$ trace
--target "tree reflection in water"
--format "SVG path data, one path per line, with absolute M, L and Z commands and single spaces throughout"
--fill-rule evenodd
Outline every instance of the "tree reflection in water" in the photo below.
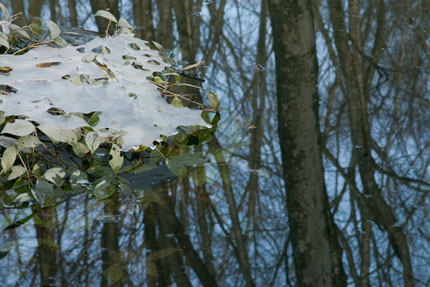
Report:
M 278 1 L 255 0 L 184 1 L 166 0 L 119 1 L 51 0 L 14 0 L 5 2 L 13 14 L 26 10 L 15 22 L 20 25 L 28 24 L 32 16 L 55 17 L 58 24 L 77 26 L 104 33 L 108 21 L 90 16 L 100 9 L 107 9 L 117 17 L 124 17 L 136 26 L 138 36 L 159 42 L 169 54 L 175 54 L 178 69 L 204 60 L 205 64 L 192 74 L 181 76 L 184 83 L 203 87 L 217 93 L 222 103 L 220 110 L 221 118 L 217 132 L 203 142 L 198 136 L 188 138 L 189 151 L 208 161 L 177 168 L 178 179 L 163 164 L 142 176 L 134 175 L 124 179 L 125 185 L 116 182 L 108 193 L 91 194 L 70 188 L 56 194 L 54 199 L 47 197 L 41 206 L 8 208 L 7 188 L 0 187 L 2 197 L 1 222 L 3 228 L 18 220 L 28 221 L 19 226 L 3 231 L 0 244 L 0 276 L 8 286 L 297 286 L 295 268 L 301 267 L 293 261 L 293 247 L 288 217 L 287 202 L 280 147 L 294 142 L 279 142 L 273 37 L 269 20 L 285 23 L 294 17 L 277 21 L 270 9 Z M 307 11 L 312 10 L 319 70 L 317 88 L 319 104 L 320 142 L 330 213 L 334 219 L 331 234 L 338 243 L 348 284 L 352 286 L 428 286 L 428 263 L 430 259 L 428 211 L 429 174 L 428 85 L 428 53 L 427 49 L 429 1 L 373 1 L 289 1 L 285 0 L 281 3 L 305 3 Z M 177 91 L 197 102 L 207 102 L 206 94 L 180 86 Z M 285 4 L 292 9 L 280 12 L 301 14 Z M 294 65 L 292 56 L 285 65 Z M 309 224 L 314 231 L 322 226 Z

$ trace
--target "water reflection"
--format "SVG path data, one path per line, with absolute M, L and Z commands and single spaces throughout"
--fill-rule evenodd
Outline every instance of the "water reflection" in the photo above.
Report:
M 211 280 L 193 245 L 180 220 L 173 209 L 172 201 L 177 194 L 172 194 L 179 184 L 178 179 L 165 183 L 154 189 L 129 193 L 123 190 L 118 190 L 108 198 L 98 201 L 92 195 L 85 193 L 67 199 L 56 207 L 31 204 L 31 207 L 20 210 L 4 210 L 3 227 L 6 219 L 18 222 L 31 213 L 33 219 L 18 227 L 10 226 L 2 234 L 1 250 L 3 259 L 0 263 L 3 276 L 7 274 L 8 282 L 6 286 L 14 286 L 20 282 L 28 282 L 20 286 L 34 285 L 51 286 L 59 286 L 62 281 L 68 286 L 142 286 L 151 281 L 158 282 L 162 286 L 171 285 L 170 274 L 189 282 L 193 277 L 201 275 L 203 280 Z M 184 265 L 186 261 L 202 273 L 191 277 L 186 276 Z
M 94 179 L 76 175 L 76 182 L 66 190 L 53 190 L 50 198 L 35 194 L 20 197 L 16 206 L 13 191 L 0 185 L 1 205 L 0 225 L 4 229 L 0 241 L 0 286 L 296 286 L 291 227 L 286 208 L 287 197 L 278 134 L 276 89 L 275 63 L 269 7 L 274 1 L 258 0 L 178 1 L 174 0 L 108 1 L 112 7 L 106 7 L 103 0 L 13 0 L 4 2 L 13 14 L 25 11 L 14 23 L 21 25 L 29 24 L 32 17 L 55 18 L 60 26 L 74 26 L 64 36 L 71 41 L 85 41 L 97 34 L 87 30 L 97 30 L 104 35 L 108 21 L 91 17 L 97 10 L 109 8 L 116 17 L 124 17 L 137 28 L 137 35 L 147 40 L 160 42 L 169 57 L 173 50 L 178 69 L 205 60 L 197 75 L 184 73 L 183 82 L 216 92 L 221 100 L 219 128 L 212 139 L 188 138 L 188 152 L 206 160 L 197 164 L 176 166 L 179 178 L 161 161 L 145 171 L 146 165 L 136 167 L 141 173 L 126 174 L 107 189 L 101 181 L 99 188 L 89 192 L 85 187 Z M 311 1 L 316 38 L 315 52 L 319 66 L 318 96 L 321 136 L 325 182 L 330 204 L 328 208 L 334 219 L 341 260 L 349 286 L 428 286 L 429 239 L 429 133 L 428 72 L 427 65 L 428 1 L 383 1 L 348 1 L 348 5 L 328 5 L 331 1 Z M 204 89 L 200 94 L 182 86 L 178 91 L 195 101 L 209 105 Z M 363 126 L 369 130 L 366 143 L 356 143 L 350 135 Z M 352 93 L 359 93 L 360 105 L 349 108 Z M 371 194 L 363 186 L 370 181 L 379 190 Z M 349 126 L 355 115 L 364 117 L 354 129 Z M 366 157 L 372 159 L 368 168 L 358 168 Z M 293 27 L 292 16 L 281 20 Z M 302 66 L 291 59 L 284 65 Z M 404 244 L 400 249 L 395 242 L 400 238 Z M 338 32 L 344 42 L 334 40 Z M 93 170 L 96 178 L 104 170 Z M 281 144 L 285 146 L 290 140 L 284 138 Z M 314 223 L 311 230 L 322 228 Z M 287 76 L 278 84 L 286 84 Z

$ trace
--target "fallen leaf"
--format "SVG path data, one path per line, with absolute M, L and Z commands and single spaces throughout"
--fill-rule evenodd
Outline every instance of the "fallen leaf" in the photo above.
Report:
M 43 63 L 39 63 L 35 65 L 40 68 L 45 68 L 61 64 L 61 62 L 47 62 Z
M 16 93 L 17 91 L 17 89 L 11 86 L 7 85 L 0 85 L 0 94 L 6 94 L 6 95 L 10 93 Z
M 7 75 L 11 70 L 12 72 L 12 68 L 5 66 L 1 67 L 0 68 L 0 74 L 5 75 Z

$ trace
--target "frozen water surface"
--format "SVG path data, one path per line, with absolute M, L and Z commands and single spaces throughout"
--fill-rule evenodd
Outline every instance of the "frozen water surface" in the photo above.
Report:
M 1 84 L 13 87 L 17 90 L 1 96 L 0 109 L 8 115 L 24 116 L 42 125 L 47 125 L 62 129 L 73 129 L 89 125 L 84 119 L 72 113 L 83 113 L 100 112 L 99 122 L 94 128 L 99 131 L 106 128 L 117 131 L 125 131 L 123 151 L 139 145 L 149 146 L 162 135 L 168 136 L 176 133 L 176 128 L 181 125 L 207 125 L 201 117 L 201 111 L 187 108 L 179 108 L 169 104 L 162 98 L 155 85 L 147 81 L 147 77 L 153 73 L 162 71 L 168 64 L 164 62 L 158 51 L 150 49 L 143 40 L 136 38 L 131 34 L 121 34 L 113 37 L 102 38 L 98 37 L 81 46 L 68 46 L 64 48 L 56 48 L 44 46 L 37 47 L 22 55 L 0 55 L 0 66 L 13 68 L 8 75 L 0 75 Z M 53 108 L 58 108 L 66 114 L 54 115 L 47 112 Z

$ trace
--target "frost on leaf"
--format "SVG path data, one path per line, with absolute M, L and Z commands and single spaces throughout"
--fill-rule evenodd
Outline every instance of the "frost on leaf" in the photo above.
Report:
M 149 146 L 162 135 L 168 136 L 176 133 L 177 126 L 207 125 L 201 117 L 201 111 L 170 105 L 163 99 L 155 86 L 146 79 L 154 73 L 162 71 L 168 64 L 163 60 L 158 51 L 149 49 L 145 42 L 129 34 L 121 34 L 114 37 L 96 38 L 82 46 L 67 46 L 63 48 L 56 48 L 44 46 L 37 47 L 22 55 L 0 55 L 0 60 L 3 71 L 0 75 L 1 90 L 0 97 L 0 111 L 4 111 L 5 116 L 24 116 L 27 121 L 36 121 L 55 141 L 74 142 L 55 131 L 71 130 L 90 125 L 100 136 L 124 132 L 122 150 L 128 150 L 135 146 Z M 89 123 L 80 115 L 94 113 L 98 114 L 98 121 Z M 95 53 L 99 47 L 107 53 Z M 49 113 L 54 109 L 62 112 L 58 114 Z M 27 130 L 22 134 L 28 134 Z

